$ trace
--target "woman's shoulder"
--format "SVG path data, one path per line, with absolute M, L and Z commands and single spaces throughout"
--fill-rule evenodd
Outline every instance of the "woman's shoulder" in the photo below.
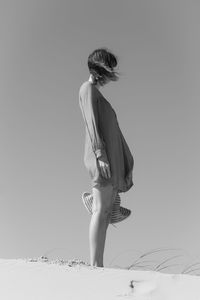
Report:
M 89 91 L 93 94 L 91 95 L 96 95 L 96 96 L 98 95 L 98 91 L 96 87 L 95 88 L 94 84 L 89 81 L 86 81 L 82 83 L 79 90 L 79 95 L 83 95 L 89 92 L 87 91 Z
M 92 84 L 88 81 L 86 81 L 82 83 L 79 89 L 79 94 L 81 94 L 88 90 L 88 89 L 92 87 L 91 86 Z
M 93 83 L 89 81 L 86 81 L 82 83 L 80 87 L 80 91 L 82 89 L 92 88 L 95 88 Z

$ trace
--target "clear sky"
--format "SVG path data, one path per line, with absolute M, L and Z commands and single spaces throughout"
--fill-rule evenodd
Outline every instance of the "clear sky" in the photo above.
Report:
M 101 91 L 116 111 L 120 127 L 133 154 L 135 162 L 133 176 L 134 186 L 126 193 L 121 193 L 122 205 L 132 210 L 132 216 L 124 222 L 118 224 L 116 228 L 110 226 L 108 230 L 105 253 L 105 263 L 109 263 L 112 259 L 121 253 L 129 250 L 144 251 L 159 247 L 171 247 L 180 248 L 194 255 L 200 255 L 199 227 L 200 195 L 199 181 L 200 169 L 199 109 L 200 82 L 200 24 L 199 20 L 200 6 L 199 1 L 108 0 L 58 1 L 46 0 L 1 0 L 0 5 L 0 34 L 1 38 L 0 57 L 0 203 L 0 233 L 1 241 L 0 258 L 36 257 L 55 249 L 48 255 L 67 259 L 78 258 L 89 261 L 88 229 L 90 218 L 81 201 L 82 191 L 91 191 L 90 179 L 83 163 L 85 128 L 78 102 L 79 86 L 88 79 L 87 57 L 95 48 L 106 46 L 119 57 L 120 80 L 102 88 Z

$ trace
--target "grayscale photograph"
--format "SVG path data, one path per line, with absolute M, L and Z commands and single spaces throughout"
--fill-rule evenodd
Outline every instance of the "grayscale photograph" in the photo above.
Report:
M 0 0 L 0 219 L 0 299 L 9 300 L 200 300 L 200 137 L 200 2 L 191 0 Z

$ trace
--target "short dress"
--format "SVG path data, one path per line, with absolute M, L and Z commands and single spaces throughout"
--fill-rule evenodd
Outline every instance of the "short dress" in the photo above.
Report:
M 134 161 L 133 156 L 120 129 L 116 114 L 110 103 L 106 100 L 92 82 L 86 81 L 81 86 L 79 92 L 79 103 L 86 129 L 85 133 L 84 164 L 90 176 L 92 187 L 101 187 L 110 184 L 120 193 L 128 191 L 133 185 L 132 175 L 133 171 Z M 105 178 L 101 175 L 100 168 L 98 161 L 99 158 L 109 163 L 111 174 L 111 178 Z

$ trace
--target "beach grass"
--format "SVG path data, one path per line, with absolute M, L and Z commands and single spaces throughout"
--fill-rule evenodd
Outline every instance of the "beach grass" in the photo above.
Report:
M 158 248 L 150 250 L 139 254 L 135 257 L 130 264 L 126 265 L 122 264 L 122 266 L 113 264 L 121 256 L 127 252 L 125 251 L 115 257 L 110 263 L 108 267 L 111 268 L 115 268 L 131 270 L 143 270 L 161 272 L 165 271 L 169 271 L 170 274 L 174 273 L 173 269 L 171 268 L 175 268 L 176 272 L 175 273 L 182 274 L 188 274 L 193 275 L 200 276 L 200 262 L 196 261 L 191 261 L 191 257 L 188 262 L 181 262 L 177 261 L 181 258 L 187 257 L 187 256 L 184 250 L 179 248 Z M 84 266 L 91 267 L 89 263 L 77 258 L 67 260 L 58 258 L 54 259 L 50 259 L 49 255 L 53 251 L 64 248 L 55 248 L 45 252 L 43 255 L 35 258 L 27 258 L 26 260 L 30 262 L 43 262 L 55 264 L 65 265 L 73 267 L 74 266 Z M 165 253 L 170 251 L 180 251 L 184 252 L 173 255 L 167 257 Z M 156 254 L 160 254 L 164 252 L 164 258 L 156 259 Z M 176 268 L 179 267 L 179 269 Z

